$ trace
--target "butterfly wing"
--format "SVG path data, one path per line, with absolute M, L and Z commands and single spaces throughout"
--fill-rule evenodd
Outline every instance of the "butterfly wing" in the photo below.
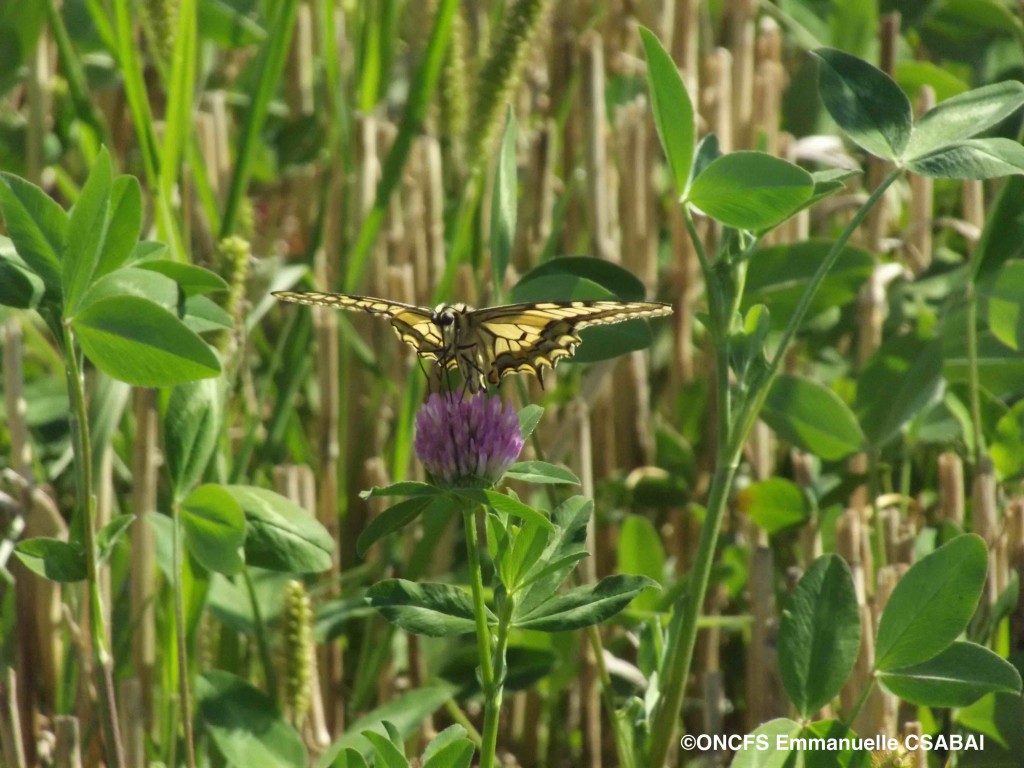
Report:
M 481 365 L 491 384 L 497 384 L 501 377 L 510 373 L 525 371 L 541 377 L 542 367 L 554 368 L 558 361 L 572 356 L 581 340 L 578 332 L 589 326 L 618 323 L 637 318 L 661 316 L 672 313 L 671 305 L 651 302 L 624 302 L 605 300 L 599 301 L 546 302 L 509 305 L 472 311 L 467 318 L 469 328 L 475 336 Z
M 277 299 L 314 306 L 323 306 L 356 311 L 387 317 L 400 340 L 412 346 L 420 357 L 433 360 L 445 357 L 445 343 L 442 331 L 432 319 L 433 314 L 430 309 L 393 301 L 370 297 L 335 293 L 311 292 L 272 292 Z

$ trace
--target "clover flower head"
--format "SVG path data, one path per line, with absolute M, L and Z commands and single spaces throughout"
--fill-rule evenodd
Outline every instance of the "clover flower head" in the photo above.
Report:
M 417 415 L 414 450 L 434 482 L 451 487 L 493 486 L 517 459 L 524 443 L 517 415 L 513 408 L 504 404 L 499 397 L 489 398 L 484 391 L 468 396 L 450 393 L 432 393 Z

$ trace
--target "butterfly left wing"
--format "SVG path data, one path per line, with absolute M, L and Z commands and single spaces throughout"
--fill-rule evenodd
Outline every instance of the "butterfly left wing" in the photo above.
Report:
M 603 300 L 599 301 L 548 302 L 508 305 L 470 312 L 467 319 L 469 328 L 475 336 L 482 370 L 491 384 L 497 384 L 505 374 L 525 371 L 540 377 L 543 367 L 554 368 L 561 359 L 571 357 L 581 341 L 579 331 L 589 326 L 618 323 L 637 318 L 661 316 L 672 313 L 671 305 L 651 302 L 624 302 Z
M 372 314 L 385 317 L 389 320 L 400 340 L 412 346 L 420 357 L 435 360 L 446 357 L 445 342 L 441 330 L 433 320 L 430 309 L 404 303 L 370 297 L 337 293 L 281 291 L 272 293 L 277 299 L 314 306 L 323 306 L 349 310 L 360 310 Z

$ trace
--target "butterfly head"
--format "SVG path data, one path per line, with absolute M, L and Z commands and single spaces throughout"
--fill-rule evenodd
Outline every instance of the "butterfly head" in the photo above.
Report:
M 455 323 L 456 317 L 466 313 L 467 309 L 466 305 L 462 304 L 451 304 L 443 303 L 438 305 L 433 309 L 432 316 L 433 322 L 442 328 L 446 328 L 450 327 Z

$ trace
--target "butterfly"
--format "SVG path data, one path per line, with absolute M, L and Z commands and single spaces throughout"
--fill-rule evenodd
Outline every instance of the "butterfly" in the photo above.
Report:
M 652 302 L 624 302 L 609 300 L 525 303 L 477 309 L 473 309 L 461 303 L 452 304 L 442 303 L 432 309 L 378 298 L 334 293 L 284 291 L 272 293 L 277 299 L 304 304 L 362 311 L 386 317 L 401 340 L 413 347 L 420 358 L 435 361 L 442 370 L 458 369 L 470 390 L 474 392 L 498 383 L 503 376 L 516 372 L 532 372 L 543 384 L 542 368 L 554 368 L 560 359 L 572 357 L 581 340 L 579 331 L 589 326 L 618 323 L 632 319 L 672 314 L 672 305 Z

